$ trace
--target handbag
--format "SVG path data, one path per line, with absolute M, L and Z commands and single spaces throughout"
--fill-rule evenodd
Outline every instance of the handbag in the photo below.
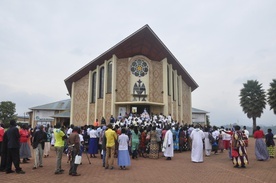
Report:
M 239 155 L 237 150 L 232 149 L 231 154 L 232 157 L 238 157 Z
M 81 162 L 82 156 L 76 155 L 75 158 L 74 164 L 80 164 Z

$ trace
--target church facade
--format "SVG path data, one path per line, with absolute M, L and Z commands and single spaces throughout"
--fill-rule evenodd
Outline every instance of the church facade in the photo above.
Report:
M 111 48 L 65 79 L 66 86 L 71 98 L 70 123 L 77 125 L 91 124 L 97 119 L 105 118 L 108 124 L 111 114 L 115 117 L 126 113 L 139 114 L 146 110 L 150 114 L 156 114 L 171 115 L 174 120 L 184 123 L 192 123 L 192 93 L 198 86 L 197 84 L 180 63 L 147 24 Z

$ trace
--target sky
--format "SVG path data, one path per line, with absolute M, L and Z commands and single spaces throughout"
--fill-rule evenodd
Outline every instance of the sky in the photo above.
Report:
M 42 1 L 30 0 L 0 0 L 0 101 L 13 101 L 16 105 L 16 114 L 21 115 L 29 111 L 29 108 L 66 99 L 69 99 L 64 80 L 79 69 L 122 40 L 145 25 L 148 24 L 166 46 L 179 61 L 197 83 L 199 87 L 192 92 L 192 107 L 207 111 L 212 125 L 223 125 L 237 123 L 243 125 L 252 126 L 252 119 L 247 118 L 239 104 L 239 95 L 244 83 L 250 80 L 257 80 L 267 92 L 272 79 L 276 79 L 276 21 L 275 0 L 262 1 L 258 0 L 223 0 L 198 1 L 176 0 L 172 1 L 154 0 L 149 1 L 143 0 L 100 1 L 46 0 Z M 257 118 L 257 125 L 276 125 L 276 116 L 267 104 L 261 118 Z

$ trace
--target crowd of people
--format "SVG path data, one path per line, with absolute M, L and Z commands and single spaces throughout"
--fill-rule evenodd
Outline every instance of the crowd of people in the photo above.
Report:
M 43 157 L 48 158 L 51 145 L 54 146 L 56 154 L 56 165 L 54 174 L 63 174 L 62 163 L 63 154 L 66 153 L 70 164 L 69 176 L 80 176 L 77 170 L 78 166 L 81 162 L 80 158 L 84 152 L 88 159 L 100 156 L 102 160 L 102 166 L 106 169 L 112 170 L 115 166 L 114 160 L 117 159 L 117 166 L 122 170 L 128 169 L 131 165 L 131 159 L 147 158 L 156 159 L 163 157 L 167 160 L 172 160 L 175 152 L 191 151 L 191 161 L 195 163 L 200 163 L 204 162 L 204 157 L 207 157 L 228 151 L 227 155 L 232 161 L 235 168 L 245 168 L 249 162 L 246 149 L 249 144 L 249 133 L 244 125 L 242 129 L 237 125 L 232 128 L 216 127 L 187 124 L 180 123 L 172 119 L 171 116 L 157 115 L 148 115 L 146 111 L 140 115 L 136 115 L 126 114 L 125 116 L 119 115 L 116 120 L 112 115 L 108 124 L 103 117 L 100 121 L 96 120 L 92 125 L 86 125 L 79 127 L 72 124 L 67 128 L 58 123 L 54 127 L 39 125 L 32 129 L 25 125 L 18 128 L 14 120 L 10 120 L 10 127 L 5 131 L 3 127 L 0 127 L 1 166 L 0 171 L 4 171 L 7 173 L 13 173 L 12 162 L 15 168 L 15 172 L 21 174 L 25 173 L 20 167 L 20 163 L 29 163 L 33 149 L 33 169 L 43 168 Z M 265 135 L 258 125 L 253 134 L 255 140 L 255 151 L 256 159 L 260 161 L 265 161 L 275 156 L 275 146 L 271 128 Z

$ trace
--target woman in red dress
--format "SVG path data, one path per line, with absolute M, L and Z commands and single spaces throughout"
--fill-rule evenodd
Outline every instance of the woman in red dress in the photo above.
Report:
M 269 156 L 268 151 L 266 145 L 264 141 L 264 133 L 260 128 L 258 125 L 256 128 L 256 131 L 254 133 L 254 138 L 256 139 L 255 144 L 255 151 L 256 159 L 259 161 L 264 161 L 269 159 Z
M 144 128 L 141 128 L 140 131 L 141 135 L 140 136 L 139 151 L 140 156 L 144 157 L 144 158 L 146 157 L 145 153 L 146 147 L 146 132 Z

